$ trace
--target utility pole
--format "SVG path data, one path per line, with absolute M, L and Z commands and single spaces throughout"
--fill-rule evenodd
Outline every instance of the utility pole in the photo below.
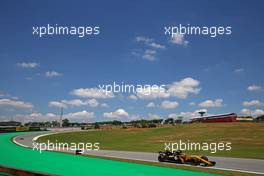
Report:
M 61 107 L 60 122 L 59 120 L 60 126 L 61 129 L 62 127 L 62 123 L 63 111 L 63 107 Z

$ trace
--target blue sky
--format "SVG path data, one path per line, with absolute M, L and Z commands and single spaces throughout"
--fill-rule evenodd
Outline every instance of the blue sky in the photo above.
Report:
M 6 120 L 11 119 L 24 121 L 58 119 L 59 106 L 65 106 L 64 110 L 65 116 L 73 121 L 122 120 L 145 118 L 172 117 L 183 116 L 188 119 L 197 115 L 197 110 L 204 109 L 210 114 L 233 112 L 243 115 L 252 115 L 256 116 L 264 113 L 264 86 L 263 69 L 264 63 L 263 2 L 254 0 L 234 1 L 158 1 L 82 1 L 67 2 L 61 1 L 47 1 L 43 3 L 32 1 L 9 1 L 5 0 L 0 2 L 0 95 L 0 120 Z M 136 94 L 132 100 L 129 94 L 116 94 L 111 98 L 103 98 L 95 95 L 87 96 L 93 88 L 98 88 L 98 84 L 112 84 L 113 82 L 131 84 L 148 84 L 169 85 L 176 84 L 176 89 L 187 95 L 183 99 L 181 95 L 155 98 L 140 98 Z M 179 24 L 201 26 L 232 26 L 232 35 L 224 35 L 214 38 L 202 35 L 182 35 L 180 40 L 189 44 L 173 43 L 169 36 L 164 35 L 164 26 L 174 26 Z M 67 26 L 100 26 L 100 34 L 96 36 L 89 36 L 82 38 L 74 36 L 47 36 L 40 38 L 32 34 L 32 26 L 45 26 L 49 24 Z M 146 40 L 148 40 L 165 48 L 150 47 Z M 83 95 L 78 96 L 72 92 L 83 90 Z M 150 56 L 145 56 L 149 50 Z M 138 41 L 139 37 L 145 41 Z

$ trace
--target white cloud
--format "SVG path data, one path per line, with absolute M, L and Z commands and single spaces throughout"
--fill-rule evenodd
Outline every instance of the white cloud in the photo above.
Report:
M 51 103 L 50 101 L 48 105 L 50 107 L 61 108 L 65 108 L 68 106 L 63 103 L 55 101 L 51 101 Z
M 154 102 L 153 102 L 149 102 L 146 107 L 151 108 L 157 107 L 156 106 Z
M 35 122 L 52 121 L 59 121 L 60 117 L 60 115 L 57 115 L 53 113 L 47 113 L 45 114 L 37 112 L 33 112 L 35 113 L 27 114 L 18 114 L 13 117 L 14 120 L 25 122 Z M 91 119 L 91 118 L 95 117 L 95 113 L 93 112 L 88 112 L 84 110 L 84 111 L 68 113 L 63 115 L 63 119 L 67 119 L 66 118 L 72 121 L 87 121 L 87 119 Z
M 158 50 L 167 48 L 164 45 L 154 42 L 154 39 L 149 38 L 141 36 L 137 36 L 139 37 L 136 37 L 136 41 L 140 43 L 142 43 L 148 47 L 150 49 L 147 49 L 142 53 L 133 52 L 132 54 L 136 56 L 140 56 L 144 59 L 149 61 L 153 61 L 157 60 L 156 55 Z
M 114 96 L 113 92 L 107 91 L 109 92 L 104 91 L 100 91 L 100 89 L 96 88 L 81 88 L 77 89 L 73 89 L 75 90 L 71 91 L 71 94 L 79 97 L 93 98 L 104 99 L 109 98 L 113 98 Z
M 27 62 L 23 62 L 21 63 L 17 63 L 16 65 L 21 68 L 35 68 L 39 66 L 39 64 L 34 62 L 30 62 L 26 63 Z
M 120 109 L 115 110 L 117 111 L 111 112 L 106 112 L 102 115 L 105 117 L 109 118 L 120 119 L 125 117 L 129 117 L 129 115 L 124 109 L 120 108 Z
M 88 112 L 84 110 L 84 111 L 77 112 L 71 113 L 70 113 L 63 115 L 63 118 L 66 118 L 70 120 L 84 120 L 89 119 L 95 117 L 95 113 L 93 112 Z
M 169 118 L 177 119 L 179 115 L 175 113 L 172 113 L 168 115 L 168 119 Z
M 161 104 L 161 107 L 164 109 L 174 109 L 178 107 L 179 105 L 179 103 L 175 101 L 164 100 Z
M 156 49 L 164 49 L 167 48 L 163 45 L 153 42 L 152 42 L 148 45 Z
M 234 72 L 235 73 L 240 74 L 238 73 L 243 73 L 244 71 L 244 69 L 242 68 L 237 68 L 239 69 L 235 69 Z
M 138 99 L 136 95 L 133 94 L 129 96 L 129 99 L 136 100 Z
M 63 100 L 59 102 L 57 101 L 53 101 L 49 102 L 49 106 L 52 107 L 60 107 L 58 108 L 62 107 L 66 108 L 68 106 L 74 106 L 72 107 L 77 106 L 75 107 L 84 106 L 97 107 L 101 104 L 95 99 L 89 99 L 84 101 L 79 99 L 74 99 L 70 100 Z
M 131 120 L 139 120 L 144 118 L 139 115 L 129 115 L 128 119 Z
M 264 106 L 264 102 L 260 102 L 259 100 L 253 100 L 251 101 L 245 101 L 242 103 L 244 107 L 245 106 Z
M 136 39 L 137 42 L 149 43 L 153 41 L 154 40 L 146 37 L 141 36 L 137 36 Z
M 165 88 L 158 86 L 160 87 L 150 86 L 152 87 L 147 87 L 139 88 L 135 91 L 137 91 L 136 94 L 139 99 L 149 99 L 164 98 L 168 98 L 170 95 Z
M 200 92 L 200 88 L 198 88 L 199 84 L 199 81 L 189 77 L 184 79 L 177 81 L 172 84 L 168 86 L 168 92 L 171 96 L 175 96 L 175 97 L 183 99 L 187 98 L 189 94 L 198 94 Z
M 257 85 L 251 85 L 249 86 L 248 87 L 248 91 L 257 92 L 262 90 L 262 87 Z
M 65 105 L 76 106 L 79 107 L 77 106 L 82 106 L 87 105 L 87 103 L 79 99 L 74 99 L 70 100 L 63 100 L 60 102 L 64 104 Z
M 218 107 L 222 107 L 223 106 L 222 102 L 223 104 L 223 100 L 221 99 L 215 99 L 217 100 L 212 101 L 214 100 L 207 100 L 203 102 L 202 102 L 198 105 L 201 107 L 207 108 Z
M 102 102 L 101 107 L 108 108 L 110 106 L 108 104 L 104 103 L 103 104 Z
M 194 113 L 183 113 L 178 114 L 174 113 L 172 113 L 168 115 L 168 118 L 172 118 L 176 120 L 180 120 L 179 119 L 183 120 L 185 118 L 183 117 L 187 115 L 188 114 L 189 114 L 188 117 L 193 116 L 194 116 Z M 181 114 L 182 114 L 184 115 L 180 115 Z
M 260 109 L 251 110 L 249 109 L 243 109 L 239 112 L 242 114 L 248 116 L 252 116 L 257 117 L 261 115 L 264 115 L 264 110 Z
M 156 60 L 156 51 L 155 50 L 151 50 L 147 49 L 147 51 L 146 49 L 142 57 L 147 60 L 152 61 Z
M 63 74 L 55 71 L 47 71 L 45 74 L 46 77 L 56 77 L 63 76 Z
M 149 38 L 141 36 L 137 36 L 139 37 L 136 37 L 136 41 L 139 42 L 141 42 L 148 46 L 149 46 L 156 49 L 163 49 L 167 48 L 165 46 L 158 43 L 154 42 L 154 39 Z
M 190 101 L 189 106 L 196 106 L 196 103 L 195 102 L 191 102 Z
M 159 107 L 165 109 L 173 109 L 178 107 L 179 105 L 179 103 L 175 101 L 163 100 L 165 101 L 162 101 L 160 105 L 157 105 L 153 102 L 149 102 L 146 106 L 146 107 L 151 108 Z
M 173 83 L 166 86 L 156 86 L 142 88 L 138 88 L 136 94 L 136 96 L 140 99 L 152 99 L 163 98 L 176 97 L 182 99 L 186 99 L 189 95 L 190 94 L 197 94 L 199 93 L 201 89 L 199 87 L 199 81 L 189 77 L 178 81 L 177 81 Z
M 171 40 L 170 41 L 171 43 L 183 46 L 187 46 L 189 42 L 186 40 L 185 39 L 184 35 L 179 33 L 177 33 L 173 35 Z
M 87 100 L 84 102 L 88 104 L 86 105 L 89 105 L 91 107 L 96 107 L 100 105 L 98 101 L 95 99 L 90 99 L 88 100 Z
M 0 98 L 5 98 L 14 100 L 18 100 L 18 97 L 13 96 L 7 93 L 0 93 Z
M 183 121 L 188 121 L 194 118 L 200 117 L 200 116 L 199 112 L 202 111 L 207 113 L 207 109 L 200 109 L 198 110 L 197 110 L 193 112 L 183 112 L 170 114 L 167 116 L 175 119 L 177 119 L 179 117 L 183 117 Z M 209 115 L 213 115 L 211 114 L 206 114 Z
M 264 110 L 260 109 L 256 109 L 253 113 L 253 115 L 257 117 L 257 116 L 264 115 Z
M 54 121 L 59 120 L 59 116 L 55 115 L 57 114 L 49 113 L 44 114 L 37 112 L 33 112 L 35 113 L 27 114 L 18 114 L 13 117 L 12 118 L 17 121 L 21 121 L 26 123 L 27 122 L 37 122 L 50 121 Z
M 148 115 L 149 119 L 153 120 L 154 119 L 159 119 L 163 118 L 159 115 L 150 113 Z
M 32 109 L 33 107 L 34 106 L 30 103 L 25 102 L 17 100 L 10 99 L 6 98 L 2 99 L 0 99 L 0 106 L 11 106 L 16 108 L 25 109 Z

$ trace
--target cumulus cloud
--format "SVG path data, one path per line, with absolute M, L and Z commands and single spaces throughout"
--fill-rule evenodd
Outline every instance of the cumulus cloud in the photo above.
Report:
M 185 39 L 184 34 L 177 33 L 173 35 L 170 41 L 171 43 L 183 46 L 188 46 L 188 43 L 190 43 L 186 40 Z
M 97 88 L 81 88 L 77 89 L 74 89 L 70 94 L 80 97 L 87 98 L 95 98 L 100 99 L 113 98 L 114 96 L 113 92 L 107 91 L 108 92 L 99 89 Z
M 7 93 L 0 93 L 0 98 L 5 98 L 14 100 L 18 100 L 18 97 L 13 96 Z
M 51 113 L 47 113 L 45 114 L 37 112 L 33 112 L 35 113 L 27 114 L 20 114 L 14 115 L 16 116 L 12 118 L 18 121 L 29 122 L 37 122 L 50 121 L 54 121 L 59 120 L 59 116 L 55 115 L 57 114 Z
M 51 103 L 50 101 L 48 105 L 50 107 L 61 108 L 65 108 L 68 106 L 63 103 L 55 101 L 51 101 Z
M 183 115 L 179 115 L 182 113 L 178 114 L 174 113 L 172 113 L 168 115 L 168 118 L 172 118 L 176 120 L 183 120 L 184 118 L 184 116 Z M 193 118 L 194 114 L 193 113 L 189 113 L 192 115 L 188 116 L 188 117 L 192 116 Z M 183 114 L 184 114 L 184 113 L 183 112 Z M 186 114 L 185 115 L 186 117 Z
M 184 121 L 188 121 L 193 118 L 198 117 L 199 117 L 199 114 L 195 112 L 181 112 L 179 113 L 172 113 L 167 116 L 168 118 L 179 119 L 177 118 L 182 117 L 183 122 Z
M 129 117 L 129 115 L 124 109 L 120 108 L 121 109 L 118 109 L 112 112 L 105 112 L 103 115 L 103 116 L 108 118 L 119 119 L 127 117 Z
M 34 62 L 21 62 L 23 63 L 19 63 L 15 64 L 18 66 L 16 67 L 25 68 L 31 69 L 29 68 L 35 68 L 39 66 L 39 64 Z
M 264 115 L 264 110 L 260 109 L 258 109 L 252 110 L 248 109 L 245 108 L 241 110 L 240 113 L 247 116 L 252 116 L 257 117 L 263 115 Z
M 178 81 L 177 81 L 168 86 L 168 92 L 171 96 L 175 96 L 175 97 L 183 99 L 187 98 L 189 94 L 197 94 L 199 93 L 201 89 L 198 87 L 200 83 L 199 82 L 199 81 L 189 77 L 188 77 Z
M 215 100 L 208 100 L 204 101 L 199 104 L 200 107 L 209 108 L 218 107 L 222 107 L 223 105 L 223 100 L 221 99 L 217 99 Z
M 12 99 L 4 98 L 2 99 L 0 99 L 0 106 L 9 106 L 22 109 L 32 109 L 33 107 L 34 106 L 30 103 L 22 101 Z
M 100 105 L 100 103 L 95 99 L 90 99 L 88 100 L 87 100 L 84 102 L 88 104 L 86 105 L 89 105 L 91 107 L 96 107 Z
M 165 88 L 161 87 L 155 87 L 154 86 L 150 87 L 138 88 L 136 91 L 136 96 L 140 99 L 149 99 L 164 98 L 168 98 L 170 95 Z
M 143 53 L 141 52 L 139 53 L 135 52 L 131 53 L 136 56 L 139 56 L 146 60 L 150 61 L 154 61 L 157 60 L 156 55 L 158 50 L 167 48 L 163 45 L 155 42 L 154 39 L 149 38 L 147 37 L 139 36 L 137 37 L 136 38 L 136 42 L 142 43 L 146 46 L 147 46 L 148 50 L 147 48 Z
M 153 42 L 152 42 L 148 45 L 150 46 L 157 49 L 164 49 L 167 48 L 163 45 Z
M 84 120 L 89 119 L 95 117 L 95 113 L 93 112 L 88 112 L 84 110 L 79 112 L 69 113 L 64 115 L 63 118 L 66 118 L 70 120 Z
M 59 121 L 60 117 L 60 115 L 57 115 L 53 113 L 48 113 L 44 114 L 39 112 L 33 112 L 35 113 L 27 114 L 19 114 L 15 115 L 14 119 L 19 121 L 28 122 L 35 122 L 52 121 Z M 68 119 L 72 121 L 85 121 L 85 120 L 93 118 L 95 115 L 95 113 L 93 112 L 88 112 L 84 110 L 84 111 L 68 113 L 63 115 L 63 119 L 67 118 Z
M 200 110 L 196 110 L 193 112 L 187 112 L 173 113 L 168 115 L 168 118 L 171 118 L 178 119 L 178 117 L 182 117 L 183 119 L 181 120 L 185 121 L 189 121 L 194 118 L 200 117 L 199 111 L 200 112 L 205 112 L 207 113 L 207 109 L 198 109 Z M 213 114 L 206 114 L 208 115 L 212 115 Z
M 136 39 L 137 42 L 149 43 L 153 41 L 153 39 L 141 36 L 137 36 Z
M 196 103 L 195 102 L 191 102 L 190 101 L 189 106 L 196 106 Z
M 143 58 L 147 60 L 152 61 L 156 60 L 156 53 L 158 53 L 154 50 L 150 50 L 149 49 L 145 50 L 145 51 L 142 57 Z
M 161 116 L 157 114 L 155 114 L 149 113 L 148 116 L 148 118 L 152 120 L 157 119 L 162 119 L 162 116 Z
M 179 105 L 179 103 L 175 101 L 174 101 L 165 100 L 161 102 L 161 108 L 166 109 L 174 109 L 178 107 Z
M 138 99 L 137 96 L 132 94 L 132 95 L 129 96 L 129 99 L 136 100 Z
M 248 91 L 256 92 L 261 91 L 264 89 L 260 86 L 256 85 L 251 85 L 249 86 L 248 87 Z
M 132 120 L 138 120 L 145 119 L 139 115 L 137 115 L 131 114 L 133 115 L 129 115 L 128 119 L 131 121 Z
M 101 106 L 101 107 L 108 108 L 110 106 L 106 103 L 102 103 Z
M 86 102 L 79 99 L 73 99 L 71 100 L 63 100 L 60 102 L 66 105 L 75 106 L 83 106 L 88 104 Z
M 176 97 L 181 99 L 185 99 L 191 94 L 197 94 L 200 92 L 201 88 L 199 88 L 199 81 L 189 77 L 187 78 L 181 79 L 183 80 L 173 82 L 173 83 L 163 87 L 163 86 L 156 87 L 152 86 L 153 87 L 148 87 L 137 89 L 136 94 L 136 96 L 140 99 L 152 99 L 163 98 Z
M 59 107 L 67 108 L 67 106 L 77 107 L 82 106 L 98 107 L 101 104 L 95 99 L 82 100 L 78 99 L 74 99 L 70 100 L 63 100 L 59 102 L 57 101 L 53 101 L 49 102 L 49 106 L 52 107 L 57 107 L 61 108 Z M 105 105 L 106 104 L 102 105 L 105 106 Z
M 241 104 L 243 104 L 243 106 L 249 106 L 247 107 L 252 106 L 264 106 L 264 102 L 262 102 L 258 100 L 254 100 L 250 101 L 245 101 Z
M 45 74 L 45 76 L 51 78 L 52 77 L 56 77 L 63 76 L 63 74 L 55 71 L 47 71 Z
M 165 101 L 162 101 L 160 105 L 158 105 L 153 102 L 150 102 L 145 106 L 149 108 L 154 108 L 156 107 L 166 109 L 174 109 L 178 107 L 179 105 L 179 103 L 175 101 L 163 100 Z
M 136 41 L 139 42 L 141 42 L 148 46 L 149 46 L 156 49 L 163 49 L 167 48 L 165 46 L 155 42 L 153 41 L 155 40 L 147 37 L 142 36 L 138 36 L 137 38 L 136 36 Z
M 156 106 L 154 102 L 153 102 L 149 102 L 146 107 L 151 108 L 157 107 Z
M 67 105 L 76 106 L 86 106 L 86 105 L 91 107 L 95 107 L 99 106 L 99 102 L 95 99 L 91 99 L 83 101 L 79 99 L 75 99 L 71 100 L 62 100 L 62 104 L 63 103 Z

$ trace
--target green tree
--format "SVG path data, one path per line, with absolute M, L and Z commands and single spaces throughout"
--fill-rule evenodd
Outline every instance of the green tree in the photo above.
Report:
M 63 119 L 62 122 L 62 126 L 65 127 L 69 127 L 70 124 L 68 119 Z

